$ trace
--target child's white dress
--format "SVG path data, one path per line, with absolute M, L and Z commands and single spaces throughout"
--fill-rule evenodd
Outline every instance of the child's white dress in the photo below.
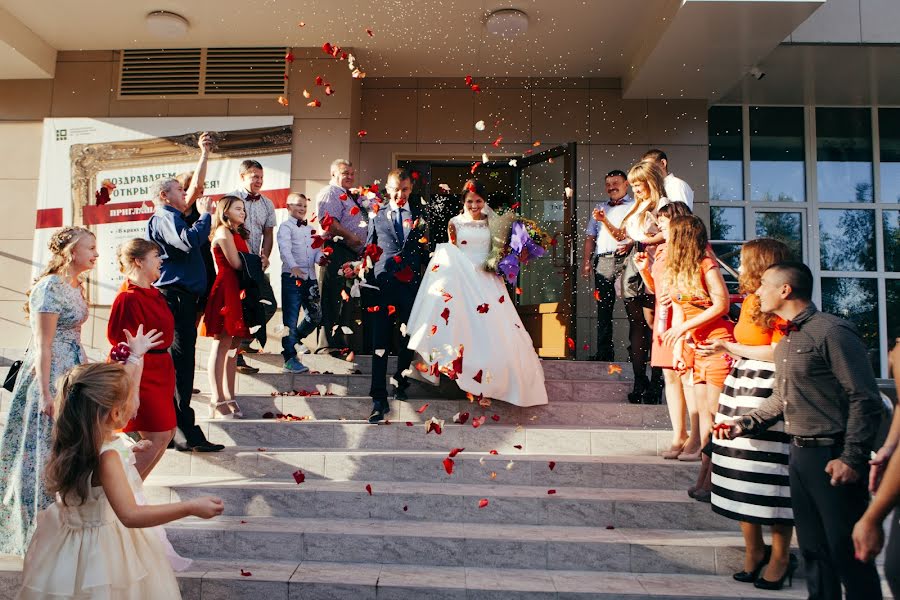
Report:
M 110 505 L 101 486 L 91 488 L 90 496 L 83 504 L 66 506 L 59 500 L 38 515 L 36 530 L 25 557 L 22 589 L 17 597 L 22 600 L 52 599 L 103 600 L 181 599 L 180 590 L 159 535 L 151 528 L 127 528 L 121 523 Z M 130 451 L 121 438 L 103 445 L 100 452 L 114 451 L 122 460 L 126 473 L 134 469 L 129 463 Z M 128 477 L 133 490 L 136 484 Z

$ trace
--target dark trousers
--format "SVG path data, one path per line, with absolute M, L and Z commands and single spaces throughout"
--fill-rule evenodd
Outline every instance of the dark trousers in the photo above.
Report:
M 825 468 L 829 461 L 840 456 L 840 445 L 826 447 L 802 448 L 791 445 L 789 468 L 792 505 L 799 545 L 805 561 L 809 600 L 839 600 L 843 598 L 841 585 L 845 587 L 847 600 L 881 600 L 882 596 L 879 578 L 874 562 L 863 563 L 855 559 L 851 535 L 853 527 L 865 511 L 868 504 L 867 478 L 862 476 L 855 484 L 832 486 Z
M 190 406 L 195 366 L 195 353 L 197 334 L 196 317 L 199 296 L 180 288 L 170 286 L 158 288 L 165 298 L 174 319 L 174 339 L 169 351 L 174 363 L 176 380 L 176 384 L 174 400 L 177 424 L 176 441 L 181 442 L 185 441 L 192 446 L 208 442 L 201 428 L 196 425 L 194 412 Z
M 380 292 L 377 305 L 379 309 L 372 315 L 372 341 L 373 345 L 372 364 L 372 376 L 370 394 L 376 407 L 387 402 L 387 386 L 386 381 L 388 356 L 394 329 L 402 323 L 407 323 L 411 312 L 418 285 L 397 282 L 384 283 L 379 282 Z M 395 349 L 398 357 L 397 370 L 394 376 L 398 387 L 402 389 L 408 386 L 407 378 L 401 373 L 410 367 L 414 352 L 407 347 L 409 340 L 408 335 L 400 336 L 399 348 Z M 395 311 L 392 315 L 389 307 L 394 307 Z M 377 352 L 384 349 L 383 353 Z
M 287 330 L 287 334 L 282 338 L 283 356 L 286 361 L 297 356 L 295 345 L 315 330 L 321 320 L 321 315 L 318 284 L 315 279 L 302 280 L 294 277 L 288 273 L 282 273 L 282 299 L 283 323 Z M 300 307 L 304 309 L 304 319 L 298 323 Z
M 886 548 L 884 560 L 884 566 L 885 578 L 888 583 L 894 598 L 900 598 L 900 510 L 895 509 L 889 520 L 891 524 L 891 528 Z
M 613 333 L 613 314 L 616 297 L 614 285 L 615 278 L 602 275 L 595 272 L 595 288 L 597 292 L 597 333 L 596 360 L 605 361 L 614 361 Z
M 648 381 L 646 371 L 649 361 L 652 342 L 652 330 L 647 321 L 644 314 L 644 309 L 653 307 L 653 296 L 642 294 L 636 297 L 625 299 L 624 302 L 629 324 L 629 345 L 628 349 L 629 359 L 633 368 L 635 380 L 635 391 L 642 392 L 648 387 Z M 662 374 L 660 369 L 658 376 L 661 378 Z M 658 375 L 654 373 L 654 380 Z
M 346 280 L 340 272 L 342 265 L 349 261 L 357 260 L 358 256 L 342 244 L 332 244 L 334 250 L 329 258 L 329 262 L 322 270 L 319 282 L 321 297 L 321 325 L 323 329 L 324 340 L 322 346 L 330 348 L 341 348 L 350 347 L 350 342 L 340 328 L 346 326 L 355 330 L 352 324 L 354 309 L 350 304 L 359 305 L 356 299 L 345 302 L 341 295 L 341 291 L 346 289 Z

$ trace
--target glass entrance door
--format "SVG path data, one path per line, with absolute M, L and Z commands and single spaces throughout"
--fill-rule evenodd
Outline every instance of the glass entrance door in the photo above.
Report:
M 544 258 L 528 263 L 520 273 L 518 285 L 522 292 L 517 297 L 519 312 L 524 325 L 531 336 L 537 353 L 543 357 L 567 358 L 574 355 L 575 323 L 575 297 L 574 293 L 575 269 L 575 235 L 576 143 L 571 143 L 518 159 L 517 194 L 520 215 L 535 222 L 555 241 Z

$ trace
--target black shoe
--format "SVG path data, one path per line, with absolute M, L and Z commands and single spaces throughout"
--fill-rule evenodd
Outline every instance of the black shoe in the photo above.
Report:
M 781 578 L 776 581 L 770 581 L 761 576 L 755 580 L 754 585 L 757 589 L 772 590 L 780 590 L 784 587 L 786 579 L 788 587 L 792 587 L 793 575 L 798 566 L 798 561 L 792 553 L 789 558 L 789 564 L 787 569 Z
M 244 374 L 253 374 L 258 373 L 260 369 L 252 366 L 248 365 L 240 353 L 237 355 L 236 368 L 237 372 Z
M 261 350 L 255 349 L 249 344 L 241 344 L 240 349 L 241 353 L 253 354 L 257 353 L 261 352 L 259 351 Z
M 751 572 L 741 571 L 733 574 L 733 579 L 740 582 L 749 583 L 755 582 L 758 578 L 761 571 L 769 561 L 771 556 L 771 546 L 766 545 L 763 558 Z
M 658 405 L 662 403 L 661 396 L 661 391 L 656 389 L 651 386 L 650 388 L 646 390 L 641 394 L 642 398 L 641 403 L 647 405 Z
M 372 424 L 376 424 L 385 419 L 385 414 L 389 411 L 389 407 L 386 411 L 384 407 L 377 407 L 373 408 L 372 412 L 368 418 L 368 423 Z
M 633 391 L 628 394 L 628 402 L 631 404 L 642 404 L 643 402 L 644 396 L 643 392 L 637 391 Z
M 394 391 L 394 398 L 397 400 L 404 401 L 408 400 L 408 396 L 406 391 L 406 387 L 397 387 Z
M 194 444 L 188 443 L 182 443 L 174 442 L 174 448 L 180 452 L 218 452 L 224 450 L 225 446 L 221 444 L 214 444 L 204 440 L 205 441 Z

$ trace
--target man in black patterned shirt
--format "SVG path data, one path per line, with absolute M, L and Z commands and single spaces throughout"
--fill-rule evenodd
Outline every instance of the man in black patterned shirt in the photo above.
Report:
M 771 312 L 786 320 L 785 335 L 775 348 L 775 389 L 759 408 L 719 428 L 715 435 L 728 438 L 757 434 L 783 416 L 786 433 L 792 436 L 789 471 L 792 503 L 799 544 L 805 560 L 809 599 L 841 599 L 843 582 L 848 599 L 878 600 L 882 598 L 879 577 L 874 564 L 856 560 L 851 539 L 853 525 L 865 511 L 868 503 L 867 479 L 868 461 L 884 411 L 866 348 L 855 327 L 849 322 L 830 314 L 819 312 L 811 301 L 813 278 L 809 268 L 802 263 L 786 262 L 773 265 L 764 274 L 757 292 L 762 312 Z M 756 585 L 779 584 L 762 579 Z

